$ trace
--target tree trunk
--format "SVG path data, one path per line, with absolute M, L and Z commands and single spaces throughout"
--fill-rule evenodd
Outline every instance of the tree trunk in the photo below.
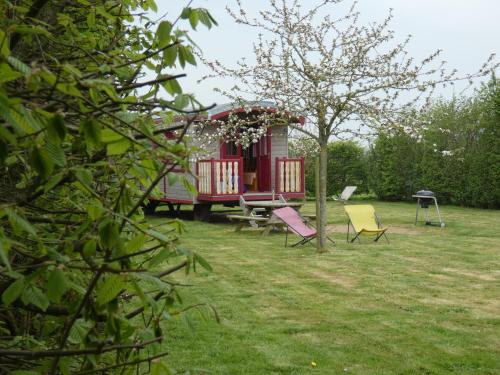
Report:
M 317 205 L 316 203 L 317 210 L 316 214 L 317 220 L 317 251 L 320 253 L 327 251 L 326 241 L 327 241 L 326 235 L 327 213 L 327 159 L 328 155 L 327 150 L 327 143 L 324 144 L 320 144 L 319 161 L 317 171 L 319 172 L 316 181 L 318 185 L 316 189 L 317 193 L 316 198 Z

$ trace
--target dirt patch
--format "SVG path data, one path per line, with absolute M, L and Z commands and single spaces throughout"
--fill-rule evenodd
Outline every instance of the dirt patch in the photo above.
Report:
M 429 297 L 431 298 L 425 298 L 420 300 L 420 302 L 429 305 L 438 305 L 453 306 L 457 304 L 457 301 L 443 298 L 433 297 Z
M 399 234 L 416 235 L 421 233 L 423 232 L 415 228 L 407 227 L 393 226 L 389 226 L 387 232 L 388 234 L 392 233 L 395 234 Z M 347 233 L 347 225 L 336 224 L 332 224 L 327 226 L 327 232 L 332 233 Z
M 453 278 L 449 276 L 442 274 L 430 274 L 429 276 L 434 279 L 440 280 L 447 281 L 453 280 Z
M 350 289 L 354 288 L 358 284 L 358 280 L 350 276 L 335 274 L 329 273 L 318 269 L 310 270 L 310 274 L 316 277 L 318 277 L 329 282 L 333 284 L 339 285 L 345 288 Z
M 302 333 L 297 333 L 295 336 L 299 338 L 301 341 L 305 341 L 310 343 L 313 344 L 317 344 L 321 343 L 321 338 L 316 334 L 309 332 L 300 332 Z
M 459 275 L 478 279 L 484 281 L 495 281 L 497 280 L 497 276 L 492 272 L 493 273 L 486 273 L 472 272 L 465 270 L 450 268 L 443 268 L 442 271 Z

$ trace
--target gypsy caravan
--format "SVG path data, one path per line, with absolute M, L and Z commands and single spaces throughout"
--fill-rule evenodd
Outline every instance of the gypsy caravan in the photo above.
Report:
M 195 171 L 195 176 L 186 175 L 197 189 L 197 195 L 193 196 L 179 179 L 171 185 L 166 177 L 160 183 L 160 195 L 151 200 L 149 208 L 154 209 L 160 202 L 167 203 L 171 209 L 175 204 L 179 205 L 186 204 L 193 205 L 196 219 L 203 220 L 208 218 L 212 204 L 223 204 L 227 206 L 238 206 L 241 196 L 245 201 L 260 200 L 271 200 L 281 196 L 284 200 L 305 198 L 304 179 L 304 158 L 288 158 L 288 134 L 290 121 L 303 124 L 304 118 L 293 118 L 285 123 L 283 121 L 267 124 L 267 130 L 261 137 L 245 148 L 233 141 L 228 141 L 216 136 L 218 126 L 228 120 L 230 116 L 254 116 L 264 112 L 276 112 L 276 106 L 269 102 L 255 102 L 244 106 L 228 104 L 215 107 L 203 116 L 199 116 L 196 121 L 204 123 L 202 137 L 192 137 L 195 144 L 207 139 L 215 140 L 202 146 L 204 154 L 191 161 L 191 171 Z M 183 170 L 177 170 L 172 173 L 185 174 Z

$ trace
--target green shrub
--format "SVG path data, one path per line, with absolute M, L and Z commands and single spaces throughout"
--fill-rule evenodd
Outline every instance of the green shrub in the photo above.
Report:
M 472 98 L 455 98 L 449 101 L 441 100 L 435 103 L 423 114 L 413 120 L 423 124 L 428 124 L 418 137 L 413 137 L 403 131 L 379 134 L 369 152 L 369 188 L 375 192 L 380 199 L 393 200 L 410 199 L 412 194 L 421 189 L 427 189 L 435 192 L 440 202 L 488 208 L 500 208 L 500 97 L 499 83 L 494 76 L 488 83 L 483 85 Z

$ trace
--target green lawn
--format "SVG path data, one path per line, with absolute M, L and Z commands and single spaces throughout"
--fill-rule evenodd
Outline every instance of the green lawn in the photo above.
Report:
M 190 370 L 194 374 L 500 374 L 500 212 L 447 206 L 441 207 L 447 228 L 413 226 L 415 208 L 414 204 L 372 202 L 385 225 L 389 227 L 388 235 L 391 242 L 347 244 L 345 240 L 346 217 L 340 204 L 331 203 L 329 207 L 330 229 L 337 244 L 328 254 L 318 255 L 312 245 L 295 248 L 284 248 L 284 233 L 274 233 L 266 237 L 252 229 L 235 234 L 234 225 L 187 222 L 188 233 L 183 241 L 185 247 L 196 250 L 210 262 L 214 269 L 213 273 L 203 271 L 176 280 L 195 285 L 182 291 L 185 304 L 208 302 L 216 308 L 221 319 L 220 325 L 213 318 L 205 322 L 194 310 L 189 313 L 189 322 L 184 319 L 165 323 L 169 337 L 170 364 L 181 373 Z M 309 204 L 301 211 L 313 212 L 313 205 Z M 164 218 L 155 217 L 151 221 L 160 224 Z

